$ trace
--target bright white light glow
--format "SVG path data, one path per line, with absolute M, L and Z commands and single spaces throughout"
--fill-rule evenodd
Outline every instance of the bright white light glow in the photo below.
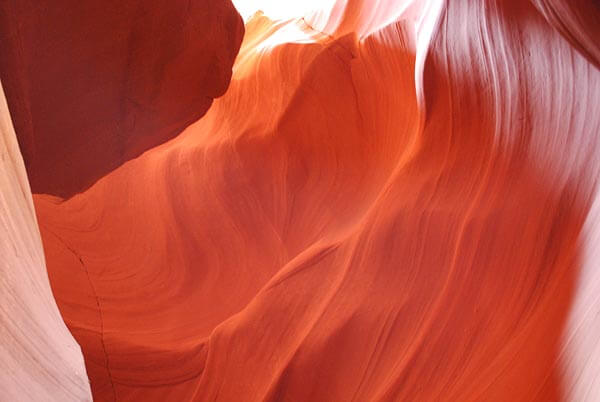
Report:
M 308 13 L 323 7 L 324 0 L 298 0 L 294 1 L 274 0 L 231 0 L 245 22 L 258 11 L 262 11 L 267 17 L 273 20 L 285 20 L 303 17 Z

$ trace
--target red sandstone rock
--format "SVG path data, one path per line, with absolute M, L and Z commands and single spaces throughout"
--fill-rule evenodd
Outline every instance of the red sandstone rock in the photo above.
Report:
M 56 194 L 65 197 L 85 189 L 98 179 L 126 161 L 173 137 L 207 111 L 213 99 L 223 94 L 228 86 L 232 64 L 243 35 L 242 22 L 229 0 L 204 0 L 198 1 L 176 0 L 91 1 L 69 0 L 5 0 L 0 5 L 0 40 L 3 49 L 0 61 L 0 71 L 33 192 Z
M 81 346 L 96 401 L 593 401 L 600 397 L 599 364 L 600 292 L 600 199 L 597 186 L 600 169 L 600 90 L 594 4 L 581 1 L 581 8 L 559 0 L 393 1 L 341 1 L 324 3 L 322 11 L 278 23 L 259 13 L 249 20 L 229 88 L 207 113 L 175 138 L 112 170 L 88 189 L 66 200 L 42 193 L 34 196 L 53 291 L 64 320 Z

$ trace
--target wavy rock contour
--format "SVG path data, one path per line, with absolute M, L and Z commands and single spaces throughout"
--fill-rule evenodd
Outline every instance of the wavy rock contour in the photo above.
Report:
M 368 1 L 339 0 L 322 3 L 322 8 L 295 19 L 273 21 L 260 11 L 248 19 L 229 87 L 204 116 L 168 142 L 158 145 L 106 174 L 86 190 L 67 199 L 41 193 L 34 196 L 52 288 L 64 320 L 82 349 L 95 400 L 294 401 L 594 401 L 600 397 L 597 369 L 600 360 L 598 278 L 600 128 L 599 11 L 595 2 L 550 0 Z

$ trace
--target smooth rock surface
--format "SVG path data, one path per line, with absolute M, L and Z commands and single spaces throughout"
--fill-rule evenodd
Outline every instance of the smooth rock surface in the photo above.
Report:
M 0 38 L 7 39 L 9 56 L 0 60 L 0 74 L 10 76 L 9 103 L 28 170 L 53 293 L 65 322 L 81 348 L 95 401 L 600 401 L 600 192 L 600 43 L 599 6 L 592 0 L 325 0 L 292 7 L 297 18 L 275 21 L 266 15 L 290 16 L 273 0 L 236 0 L 247 21 L 240 50 L 241 21 L 228 2 L 144 1 L 95 5 L 61 0 L 43 7 L 29 0 L 0 3 Z M 2 192 L 0 246 L 3 267 L 3 345 L 11 375 L 2 379 L 0 391 L 34 400 L 44 392 L 58 400 L 81 400 L 89 396 L 78 351 L 62 325 L 50 298 L 29 191 L 6 112 L 2 114 L 6 153 L 0 174 Z M 13 356 L 20 351 L 41 361 L 31 365 Z M 53 46 L 20 46 L 37 41 L 42 34 Z M 265 13 L 248 12 L 265 3 Z
M 288 401 L 518 401 L 595 400 L 600 397 L 595 364 L 582 360 L 585 350 L 598 357 L 597 319 L 598 299 L 593 297 L 597 282 L 597 214 L 591 214 L 599 171 L 600 83 L 592 26 L 569 16 L 553 18 L 540 10 L 559 1 L 432 1 L 339 1 L 303 18 L 274 22 L 259 12 L 249 19 L 229 90 L 204 117 L 174 139 L 109 173 L 88 190 L 65 201 L 46 195 L 35 196 L 51 281 L 63 316 L 82 348 L 96 399 L 107 400 Z
M 2 89 L 0 84 L 0 329 L 0 401 L 91 401 L 91 393 L 80 348 L 67 329 L 60 315 L 51 291 L 45 264 L 43 250 L 25 169 Z
M 225 93 L 231 76 L 231 68 L 243 35 L 243 22 L 229 0 L 108 0 L 102 1 L 60 0 L 3 0 L 0 4 L 0 40 L 3 50 L 0 60 L 0 76 L 5 84 L 6 94 L 33 192 L 69 197 L 87 188 L 98 179 L 128 160 L 175 136 L 188 125 L 206 113 L 213 99 Z

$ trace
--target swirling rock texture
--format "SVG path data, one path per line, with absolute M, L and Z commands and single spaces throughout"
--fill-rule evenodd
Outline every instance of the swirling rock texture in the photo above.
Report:
M 594 1 L 518 0 L 338 0 L 319 3 L 319 9 L 290 20 L 274 20 L 259 12 L 249 17 L 228 89 L 204 116 L 171 140 L 133 159 L 98 153 L 113 170 L 70 171 L 67 179 L 58 167 L 45 173 L 56 190 L 34 196 L 53 293 L 65 322 L 82 349 L 94 399 L 102 401 L 594 401 L 600 399 L 600 248 L 600 197 L 597 192 L 600 158 L 600 8 Z M 138 98 L 155 100 L 153 112 L 135 117 L 149 137 L 166 132 L 151 119 L 165 119 L 175 88 L 161 94 L 151 73 Z M 235 35 L 242 28 L 225 26 L 230 53 L 237 51 Z M 142 141 L 134 127 L 117 126 L 116 135 Z M 198 117 L 195 105 L 172 128 Z M 63 114 L 76 113 L 73 105 L 56 105 Z M 86 183 L 101 176 L 91 187 L 71 186 L 70 182 Z M 137 79 L 120 71 L 114 74 L 126 82 Z M 37 165 L 27 165 L 33 184 Z M 153 49 L 142 40 L 132 48 Z M 92 154 L 79 150 L 79 160 Z M 75 188 L 84 191 L 65 199 Z M 178 90 L 186 87 L 184 74 Z M 42 95 L 30 93 L 32 102 Z

